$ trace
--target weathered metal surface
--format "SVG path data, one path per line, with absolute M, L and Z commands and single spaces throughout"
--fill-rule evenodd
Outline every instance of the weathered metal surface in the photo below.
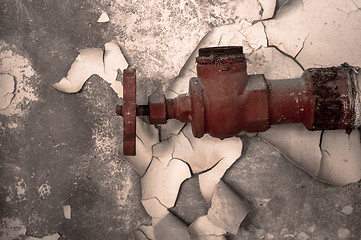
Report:
M 191 108 L 192 133 L 195 137 L 199 137 L 199 138 L 203 136 L 205 131 L 205 108 L 203 102 L 204 102 L 203 95 L 203 87 L 199 79 L 197 78 L 192 78 L 191 80 L 190 78 L 190 83 L 189 90 L 190 88 Z
M 314 89 L 312 94 L 315 100 L 314 111 L 314 119 L 313 128 L 314 130 L 325 129 L 346 129 L 350 127 L 351 123 L 351 103 L 350 96 L 352 96 L 354 90 L 349 89 L 351 83 L 348 68 L 344 66 L 339 67 L 323 68 L 314 68 L 307 70 L 311 79 Z
M 155 124 L 165 124 L 167 121 L 166 104 L 166 100 L 164 95 L 162 94 L 153 94 L 148 97 L 149 110 L 149 117 L 150 123 Z
M 123 73 L 123 83 L 124 87 L 123 94 L 123 107 L 122 112 L 124 129 L 123 138 L 123 154 L 128 155 L 134 156 L 136 153 L 136 94 L 136 69 L 125 69 Z
M 349 132 L 356 127 L 360 117 L 360 90 L 355 69 L 346 63 L 338 67 L 322 68 L 314 68 L 306 70 L 301 77 L 293 79 L 267 80 L 262 74 L 248 76 L 246 69 L 246 61 L 241 47 L 229 47 L 201 48 L 196 59 L 197 65 L 197 78 L 190 78 L 189 93 L 180 95 L 174 99 L 165 99 L 164 95 L 158 94 L 149 97 L 149 106 L 144 105 L 135 107 L 135 88 L 135 71 L 133 81 L 129 81 L 124 84 L 124 97 L 129 101 L 124 101 L 124 107 L 117 106 L 117 115 L 123 115 L 127 123 L 124 134 L 126 143 L 124 148 L 133 148 L 131 137 L 135 132 L 129 118 L 135 116 L 135 112 L 139 115 L 149 115 L 151 124 L 164 124 L 169 119 L 174 118 L 180 121 L 192 123 L 192 132 L 195 137 L 201 137 L 206 133 L 221 139 L 234 136 L 242 131 L 255 132 L 262 132 L 268 130 L 270 125 L 290 123 L 303 123 L 308 130 L 344 129 Z M 134 151 L 127 149 L 130 153 Z

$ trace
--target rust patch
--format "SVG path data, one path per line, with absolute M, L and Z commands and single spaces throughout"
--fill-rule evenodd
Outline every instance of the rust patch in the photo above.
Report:
M 348 76 L 349 76 L 347 68 L 340 66 L 342 67 L 318 68 L 320 69 L 314 68 L 308 70 L 311 76 L 314 87 L 313 95 L 315 99 L 315 109 L 313 126 L 315 130 L 320 129 L 335 129 L 346 128 L 350 125 L 347 119 L 349 119 L 349 100 L 347 96 L 348 88 Z

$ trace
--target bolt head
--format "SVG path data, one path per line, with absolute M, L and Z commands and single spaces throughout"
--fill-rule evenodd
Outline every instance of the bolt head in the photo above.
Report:
M 164 95 L 163 94 L 153 93 L 153 94 L 149 96 L 148 100 L 149 108 L 149 119 L 151 124 L 164 124 L 167 122 L 166 103 L 166 99 Z

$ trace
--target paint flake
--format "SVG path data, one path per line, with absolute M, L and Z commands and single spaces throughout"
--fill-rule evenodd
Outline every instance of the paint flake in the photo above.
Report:
M 258 134 L 259 137 L 267 142 L 280 151 L 284 156 L 295 164 L 309 173 L 313 176 L 317 177 L 320 170 L 321 158 L 322 156 L 319 147 L 319 143 L 321 135 L 321 132 L 319 131 L 312 132 L 307 130 L 302 124 L 288 124 L 284 125 L 275 125 L 271 127 L 268 131 Z
M 0 114 L 7 116 L 14 116 L 12 115 L 22 116 L 27 113 L 28 106 L 31 102 L 39 100 L 36 92 L 33 87 L 33 82 L 37 80 L 37 76 L 33 68 L 32 69 L 31 61 L 25 57 L 19 54 L 20 50 L 13 45 L 9 45 L 4 41 L 0 41 L 0 73 L 5 75 L 5 76 L 9 75 L 13 76 L 15 87 L 13 92 L 17 92 L 11 98 L 11 94 L 7 94 L 5 98 L 8 103 L 9 99 L 12 103 L 10 105 L 4 104 L 2 98 L 3 85 L 3 80 L 1 80 L 0 85 L 0 105 L 8 105 L 4 109 L 0 106 Z M 6 88 L 11 87 L 7 84 Z
M 337 1 L 330 2 L 326 1 L 297 0 L 295 1 L 289 1 L 280 8 L 275 18 L 265 22 L 267 36 L 270 44 L 275 46 L 294 57 L 301 63 L 304 68 L 334 66 L 346 62 L 352 65 L 361 65 L 359 54 L 355 54 L 354 49 L 361 49 L 361 43 L 359 40 L 361 30 L 358 26 L 361 19 L 361 12 L 358 10 L 360 5 L 353 0 Z M 327 11 L 319 11 L 314 9 L 327 9 Z
M 50 235 L 42 237 L 43 238 L 32 237 L 28 237 L 24 240 L 57 240 L 61 237 L 59 233 L 55 233 L 55 234 Z
M 51 186 L 47 184 L 49 183 L 47 182 L 43 184 L 38 188 L 38 194 L 40 198 L 44 199 L 48 196 L 50 195 L 51 191 Z
M 70 205 L 65 205 L 64 207 L 63 205 L 63 209 L 64 217 L 67 219 L 71 219 L 71 209 Z
M 149 168 L 141 180 L 142 196 L 142 200 L 146 199 L 157 198 L 161 204 L 168 208 L 173 207 L 176 201 L 181 183 L 186 179 L 191 177 L 190 170 L 187 164 L 180 160 L 174 159 L 170 160 L 168 164 L 164 164 L 155 158 L 154 157 L 149 167 Z
M 161 218 L 168 214 L 169 212 L 166 207 L 162 204 L 160 202 L 155 196 L 154 198 L 146 199 L 141 200 L 142 204 L 144 207 L 144 208 L 148 214 L 150 216 L 153 218 Z
M 15 81 L 14 77 L 8 74 L 4 74 L 0 73 L 0 109 L 4 109 L 8 107 L 10 104 L 14 96 L 15 85 Z
M 322 142 L 320 148 L 322 156 L 320 171 L 318 177 L 322 180 L 332 184 L 342 186 L 354 182 L 358 182 L 361 178 L 361 163 L 360 159 L 361 153 L 360 132 L 356 129 L 349 135 L 343 130 L 334 130 L 332 131 L 325 131 L 323 135 Z
M 191 235 L 192 239 L 198 237 L 196 238 L 203 237 L 213 235 L 220 236 L 227 233 L 226 232 L 226 231 L 213 223 L 210 221 L 207 215 L 197 218 L 189 227 L 189 231 Z
M 68 93 L 75 93 L 79 91 L 87 80 L 94 74 L 95 74 L 102 78 L 106 81 L 111 84 L 112 89 L 118 94 L 118 97 L 122 97 L 123 88 L 120 82 L 116 80 L 118 72 L 117 71 L 118 69 L 122 71 L 128 67 L 128 64 L 118 45 L 112 42 L 110 42 L 105 44 L 105 50 L 98 48 L 91 48 L 79 50 L 79 54 L 73 63 L 66 77 L 62 78 L 59 82 L 52 85 L 55 88 L 60 91 Z
M 160 240 L 190 240 L 190 236 L 186 225 L 180 220 L 177 217 L 170 213 L 168 213 L 168 214 L 157 222 L 153 227 L 154 227 L 154 231 L 155 239 Z
M 100 16 L 97 21 L 98 23 L 102 23 L 109 22 L 110 21 L 109 17 L 106 12 L 103 12 Z
M 26 234 L 26 228 L 22 223 L 20 219 L 16 218 L 12 219 L 13 218 L 1 218 L 0 221 L 0 235 L 1 239 L 17 239 L 17 238 Z
M 242 201 L 223 181 L 219 181 L 215 192 L 212 198 L 212 203 L 207 215 L 210 221 L 217 226 L 234 235 L 237 235 L 238 230 L 241 223 L 248 213 L 248 207 L 245 202 Z

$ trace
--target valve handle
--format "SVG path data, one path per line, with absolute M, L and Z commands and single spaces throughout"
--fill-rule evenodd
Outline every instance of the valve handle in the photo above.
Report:
M 123 105 L 116 105 L 116 114 L 123 117 L 123 155 L 134 156 L 136 155 L 136 116 L 149 116 L 149 105 L 136 105 L 136 70 L 133 68 L 123 70 Z M 120 75 L 122 71 L 118 70 L 118 78 Z
M 121 110 L 121 114 L 123 117 L 123 124 L 124 128 L 123 139 L 123 155 L 135 156 L 136 152 L 136 107 L 137 109 L 136 102 L 136 70 L 133 68 L 130 69 L 125 69 L 123 72 L 123 105 Z

